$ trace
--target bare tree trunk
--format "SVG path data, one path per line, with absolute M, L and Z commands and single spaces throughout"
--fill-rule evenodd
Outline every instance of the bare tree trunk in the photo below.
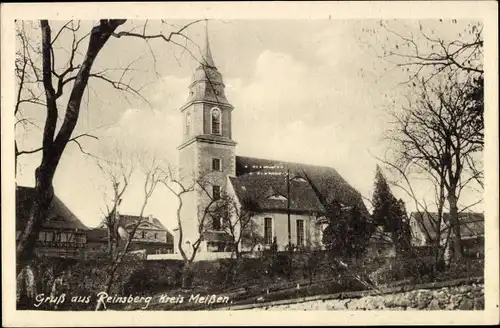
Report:
M 54 191 L 52 183 L 53 175 L 55 171 L 55 167 L 47 163 L 47 159 L 45 157 L 40 166 L 35 173 L 36 180 L 35 191 L 30 217 L 24 230 L 19 239 L 16 252 L 17 262 L 17 273 L 19 273 L 24 266 L 31 261 L 34 255 L 34 250 L 36 242 L 38 236 L 37 232 L 41 229 L 43 223 L 48 214 L 49 208 L 54 196 Z
M 194 274 L 194 270 L 192 262 L 188 261 L 184 263 L 184 264 L 182 272 L 182 287 L 183 289 L 187 289 L 191 288 L 193 280 Z
M 459 222 L 458 213 L 457 198 L 454 193 L 449 193 L 448 199 L 450 210 L 450 222 L 453 233 L 454 255 L 457 260 L 463 258 L 463 251 L 461 243 L 461 239 L 460 226 Z
M 39 231 L 45 221 L 50 204 L 54 196 L 53 181 L 55 172 L 65 148 L 77 123 L 83 94 L 87 85 L 93 63 L 99 52 L 116 28 L 126 21 L 120 20 L 101 21 L 99 25 L 93 28 L 90 36 L 89 45 L 85 57 L 77 74 L 70 94 L 63 122 L 56 136 L 55 132 L 58 116 L 57 102 L 58 94 L 54 88 L 52 81 L 51 29 L 47 20 L 40 21 L 42 32 L 42 52 L 43 82 L 47 103 L 47 114 L 43 134 L 43 155 L 41 163 L 35 172 L 36 185 L 31 214 L 25 229 L 20 237 L 16 251 L 17 263 L 22 267 L 31 260 Z
M 109 295 L 113 282 L 115 273 L 119 265 L 119 264 L 118 260 L 117 262 L 113 263 L 109 271 L 104 285 L 105 287 L 105 292 Z M 102 310 L 102 303 L 100 302 L 99 301 L 96 305 L 95 311 L 99 311 Z

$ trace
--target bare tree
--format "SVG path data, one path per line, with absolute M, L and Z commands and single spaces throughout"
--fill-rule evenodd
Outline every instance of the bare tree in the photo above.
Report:
M 452 74 L 437 83 L 420 83 L 413 97 L 407 97 L 407 105 L 400 110 L 396 110 L 391 114 L 394 120 L 393 127 L 388 136 L 392 144 L 393 152 L 392 164 L 406 174 L 414 173 L 422 175 L 431 180 L 434 185 L 438 187 L 438 211 L 442 210 L 443 200 L 446 199 L 450 213 L 450 222 L 453 230 L 454 250 L 456 257 L 462 257 L 462 251 L 458 218 L 458 203 L 461 193 L 473 181 L 480 180 L 482 174 L 474 169 L 475 156 L 482 151 L 482 145 L 477 142 L 478 132 L 472 123 L 475 113 L 470 110 L 471 102 L 467 95 L 468 81 L 462 81 L 456 75 Z
M 477 21 L 463 22 L 453 19 L 449 22 L 440 20 L 415 21 L 412 27 L 404 22 L 394 22 L 382 20 L 373 28 L 363 29 L 372 40 L 365 44 L 374 51 L 376 56 L 390 65 L 389 72 L 398 69 L 407 74 L 408 78 L 407 82 L 413 82 L 423 79 L 429 81 L 442 73 L 446 75 L 453 73 L 460 72 L 477 76 L 483 74 L 483 50 L 484 46 L 483 35 L 483 24 Z M 454 36 L 444 36 L 440 32 L 450 30 L 455 31 Z
M 182 284 L 183 288 L 190 288 L 193 274 L 192 262 L 193 263 L 201 245 L 204 240 L 205 234 L 209 226 L 208 221 L 212 213 L 212 206 L 218 201 L 208 191 L 209 180 L 205 178 L 209 173 L 201 174 L 196 177 L 194 173 L 192 178 L 186 181 L 178 177 L 175 171 L 170 165 L 166 170 L 163 170 L 163 177 L 161 182 L 177 199 L 178 203 L 176 211 L 177 229 L 178 233 L 177 246 L 184 262 L 182 280 Z M 186 222 L 183 222 L 182 211 L 184 207 L 183 197 L 193 193 L 205 193 L 208 198 L 207 204 L 200 205 L 197 212 L 196 231 L 194 239 L 189 241 L 189 245 L 185 246 L 184 236 L 186 227 L 185 226 Z
M 408 78 L 400 83 L 408 85 L 410 94 L 430 82 L 430 89 L 438 84 L 451 79 L 463 80 L 468 81 L 462 91 L 468 103 L 467 113 L 470 142 L 483 148 L 484 142 L 484 84 L 483 51 L 484 45 L 483 24 L 479 21 L 465 21 L 454 19 L 448 20 L 434 20 L 416 21 L 382 20 L 371 28 L 362 29 L 371 40 L 364 43 L 375 55 L 381 61 L 376 65 L 383 67 L 387 74 L 398 70 Z M 482 160 L 474 157 L 467 158 L 470 169 L 475 171 L 476 180 L 482 189 Z
M 119 28 L 125 26 L 126 19 L 102 19 L 87 33 L 80 31 L 81 25 L 79 21 L 70 21 L 62 26 L 54 35 L 52 29 L 53 24 L 46 20 L 40 20 L 40 41 L 26 46 L 35 49 L 40 45 L 41 49 L 40 53 L 41 69 L 36 67 L 37 63 L 31 63 L 27 54 L 28 61 L 37 82 L 41 83 L 45 98 L 42 105 L 46 110 L 46 117 L 43 128 L 42 144 L 41 148 L 42 156 L 41 162 L 35 172 L 35 194 L 30 217 L 19 239 L 16 252 L 17 257 L 18 271 L 32 260 L 37 235 L 47 216 L 47 211 L 54 196 L 53 179 L 61 158 L 68 143 L 77 138 L 73 134 L 79 118 L 82 101 L 90 79 L 95 79 L 103 81 L 115 89 L 129 93 L 144 99 L 140 93 L 140 89 L 134 88 L 129 81 L 123 78 L 132 71 L 126 67 L 118 77 L 105 70 L 94 72 L 93 67 L 100 52 L 111 38 L 123 38 L 127 37 L 143 39 L 148 46 L 151 39 L 166 43 L 172 43 L 187 48 L 179 40 L 192 42 L 190 38 L 184 34 L 185 29 L 199 21 L 191 22 L 178 30 L 167 34 L 162 32 L 150 34 L 147 20 L 142 27 L 142 33 L 134 33 L 133 29 L 129 30 L 118 31 Z M 69 53 L 66 65 L 57 62 L 55 55 L 56 44 L 63 33 L 68 33 L 72 36 L 70 45 L 62 45 Z M 58 124 L 58 108 L 64 100 L 64 111 L 61 124 Z M 28 65 L 20 62 L 19 81 L 23 79 L 23 66 L 25 71 Z M 83 54 L 81 51 L 85 42 L 87 47 Z
M 234 195 L 224 192 L 219 200 L 215 202 L 209 210 L 211 216 L 220 220 L 220 230 L 230 239 L 232 256 L 234 255 L 238 260 L 241 256 L 242 247 L 251 251 L 257 244 L 261 243 L 263 238 L 257 233 L 258 227 L 253 217 L 259 208 L 258 201 L 249 197 L 245 197 L 242 199 L 237 199 Z
M 21 129 L 25 131 L 32 127 L 40 128 L 31 118 L 25 116 L 23 108 L 29 104 L 36 106 L 46 106 L 42 99 L 43 91 L 39 88 L 38 77 L 40 73 L 38 67 L 35 66 L 33 57 L 37 56 L 36 49 L 32 49 L 31 45 L 33 41 L 28 36 L 24 28 L 24 23 L 21 22 L 16 28 L 16 34 L 19 44 L 16 53 L 15 70 L 17 91 L 16 89 L 16 101 L 14 113 L 16 119 L 15 124 L 16 131 Z M 17 171 L 17 160 L 18 156 L 37 152 L 41 150 L 40 148 L 32 150 L 20 150 L 18 144 L 17 137 L 15 143 L 15 155 L 16 173 Z
M 425 236 L 425 239 L 430 243 L 434 258 L 434 267 L 437 267 L 441 262 L 449 263 L 449 258 L 445 258 L 445 252 L 448 246 L 451 229 L 444 229 L 444 215 L 446 199 L 445 195 L 446 191 L 444 184 L 445 176 L 437 176 L 438 180 L 433 182 L 432 187 L 434 191 L 434 203 L 428 204 L 426 200 L 419 197 L 416 193 L 409 177 L 409 173 L 397 165 L 385 160 L 381 160 L 397 178 L 388 182 L 392 185 L 401 190 L 413 201 L 417 214 L 409 219 L 414 220 L 420 227 Z M 413 230 L 411 238 L 415 239 L 406 241 L 410 245 L 418 238 Z M 412 247 L 409 247 L 417 259 L 421 259 Z M 435 208 L 434 212 L 430 207 Z
M 143 201 L 141 205 L 139 217 L 133 222 L 122 222 L 118 209 L 121 198 L 129 183 L 134 163 L 132 159 L 132 165 L 121 162 L 117 164 L 119 168 L 119 173 L 108 173 L 113 190 L 112 205 L 111 209 L 107 205 L 108 211 L 105 221 L 108 231 L 108 243 L 109 247 L 108 252 L 110 262 L 107 271 L 107 277 L 104 285 L 106 294 L 109 293 L 115 280 L 118 269 L 129 252 L 131 244 L 135 236 L 137 230 L 143 221 L 144 217 L 144 212 L 148 203 L 163 175 L 158 163 L 157 157 L 148 158 L 144 156 L 139 156 L 139 161 L 141 165 L 144 176 L 143 193 Z M 101 310 L 103 305 L 100 301 L 96 305 L 96 311 Z M 120 188 L 120 180 L 123 179 L 123 186 Z
M 131 177 L 137 165 L 137 157 L 133 154 L 128 153 L 117 147 L 110 151 L 106 151 L 108 154 L 108 159 L 101 159 L 97 161 L 97 165 L 102 173 L 110 183 L 112 190 L 111 196 L 105 195 L 105 204 L 106 210 L 104 214 L 104 218 L 103 223 L 107 230 L 108 244 L 107 250 L 109 259 L 112 260 L 116 255 L 116 251 L 118 247 L 119 236 L 118 235 L 119 213 L 118 209 L 121 202 L 122 202 L 123 196 L 129 185 Z

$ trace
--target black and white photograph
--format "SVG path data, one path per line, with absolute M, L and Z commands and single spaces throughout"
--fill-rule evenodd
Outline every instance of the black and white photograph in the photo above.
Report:
M 391 13 L 389 3 L 296 3 L 247 3 L 152 3 L 150 7 L 127 3 L 57 5 L 47 4 L 2 4 L 2 141 L 2 273 L 4 310 L 8 308 L 10 321 L 3 324 L 62 326 L 57 317 L 71 313 L 71 325 L 103 325 L 102 316 L 113 315 L 117 324 L 139 310 L 144 320 L 153 315 L 157 324 L 170 325 L 169 317 L 179 311 L 198 311 L 195 317 L 184 313 L 175 323 L 187 324 L 202 314 L 235 324 L 272 316 L 274 324 L 299 323 L 345 324 L 347 312 L 361 319 L 373 313 L 387 317 L 384 323 L 456 323 L 467 314 L 471 323 L 498 323 L 498 5 L 494 2 L 450 2 L 435 12 L 438 2 L 396 2 Z M 147 324 L 136 317 L 131 324 Z M 424 311 L 404 315 L 397 311 Z M 357 10 L 366 6 L 366 17 Z

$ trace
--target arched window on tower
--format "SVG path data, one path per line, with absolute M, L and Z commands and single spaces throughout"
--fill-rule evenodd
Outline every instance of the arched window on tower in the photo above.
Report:
M 189 136 L 191 132 L 190 129 L 191 131 L 191 114 L 188 112 L 186 115 L 186 136 Z
M 221 133 L 221 113 L 219 109 L 217 108 L 213 108 L 211 112 L 211 133 L 214 134 L 220 135 Z

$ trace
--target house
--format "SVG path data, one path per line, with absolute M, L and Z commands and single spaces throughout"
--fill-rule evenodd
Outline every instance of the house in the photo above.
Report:
M 441 232 L 438 237 L 438 221 L 439 215 L 436 213 L 413 212 L 410 216 L 410 226 L 412 233 L 412 244 L 415 246 L 430 246 L 437 241 L 438 238 L 443 241 L 449 235 L 452 240 L 454 236 L 453 228 L 450 232 L 450 213 L 444 213 L 441 225 Z M 484 252 L 484 213 L 459 213 L 460 235 L 465 253 L 475 254 Z
M 220 217 L 214 216 L 207 218 L 206 209 L 225 194 L 230 195 L 240 207 L 246 200 L 256 205 L 251 214 L 255 229 L 253 237 L 257 237 L 262 247 L 270 247 L 275 239 L 279 251 L 285 249 L 289 242 L 297 247 L 320 243 L 324 223 L 325 207 L 334 200 L 346 206 L 356 206 L 363 214 L 368 216 L 368 212 L 359 193 L 344 180 L 334 168 L 328 167 L 249 157 L 236 155 L 236 142 L 232 138 L 232 117 L 234 108 L 229 102 L 224 92 L 225 87 L 222 76 L 215 65 L 210 48 L 207 31 L 206 42 L 201 63 L 194 73 L 189 89 L 189 94 L 186 104 L 181 107 L 183 138 L 179 148 L 179 181 L 185 188 L 194 187 L 194 192 L 183 194 L 183 204 L 181 208 L 182 234 L 182 243 L 184 251 L 191 250 L 194 243 L 201 240 L 198 251 L 205 252 L 226 251 L 233 238 L 227 235 L 227 231 L 223 231 Z M 253 245 L 244 246 L 243 242 L 237 246 L 243 249 L 252 249 Z M 180 230 L 176 229 L 177 239 Z
M 71 211 L 55 194 L 50 206 L 47 219 L 38 235 L 35 248 L 35 252 L 38 256 L 47 257 L 53 257 L 74 258 L 78 259 L 86 257 L 86 246 L 87 242 L 86 235 L 88 229 Z M 25 228 L 29 218 L 35 193 L 35 189 L 30 187 L 18 186 L 16 189 L 16 242 Z
M 152 216 L 142 218 L 139 224 L 129 247 L 129 251 L 143 251 L 147 254 L 162 254 L 173 253 L 173 242 L 174 244 L 173 234 L 156 218 Z M 108 230 L 104 222 L 97 227 L 88 232 L 88 250 L 94 255 L 106 253 L 108 245 Z M 140 216 L 119 214 L 118 232 L 122 240 L 126 240 L 130 231 L 140 220 Z
M 396 256 L 396 249 L 392 237 L 391 232 L 387 232 L 382 225 L 377 225 L 374 230 L 368 242 L 367 247 L 366 253 L 368 257 L 374 257 L 391 258 Z

